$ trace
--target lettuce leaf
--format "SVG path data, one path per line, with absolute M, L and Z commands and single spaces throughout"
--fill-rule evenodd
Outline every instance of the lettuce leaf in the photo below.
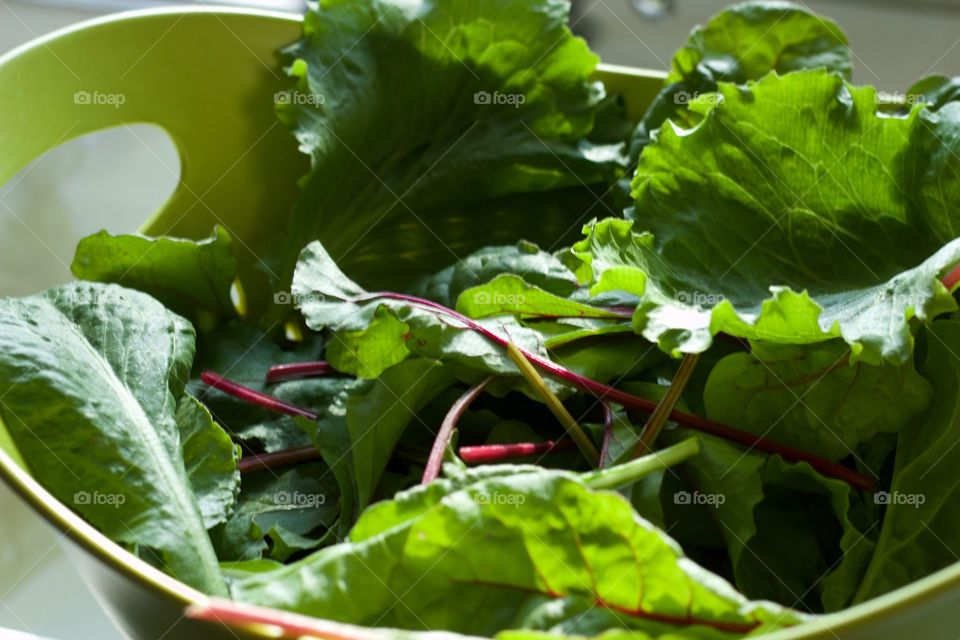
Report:
M 960 181 L 953 157 L 959 144 L 960 104 L 950 103 L 934 113 L 915 106 L 904 118 L 877 113 L 874 89 L 853 87 L 825 70 L 769 76 L 745 87 L 721 83 L 717 99 L 704 109 L 705 119 L 691 131 L 669 127 L 643 152 L 632 187 L 636 202 L 632 221 L 606 220 L 586 227 L 587 238 L 573 248 L 578 276 L 595 290 L 620 289 L 644 297 L 633 318 L 637 330 L 673 355 L 705 351 L 717 332 L 779 344 L 810 344 L 841 336 L 851 347 L 851 361 L 905 363 L 913 351 L 912 317 L 924 322 L 958 307 L 939 280 L 942 271 L 960 261 L 952 201 Z
M 716 91 L 719 82 L 742 84 L 759 79 L 771 72 L 783 74 L 798 70 L 824 68 L 849 79 L 851 75 L 850 54 L 846 38 L 838 26 L 828 19 L 813 13 L 804 6 L 789 2 L 770 1 L 766 2 L 747 2 L 730 7 L 715 16 L 704 26 L 695 28 L 686 43 L 673 57 L 663 90 L 658 94 L 634 132 L 630 152 L 631 157 L 636 156 L 668 118 L 679 124 L 691 125 L 699 120 L 699 115 L 687 107 L 701 96 Z

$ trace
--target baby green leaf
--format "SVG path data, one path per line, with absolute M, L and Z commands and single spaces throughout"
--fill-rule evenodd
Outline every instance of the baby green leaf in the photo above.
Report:
M 705 351 L 717 332 L 776 343 L 805 344 L 840 336 L 852 347 L 851 361 L 905 363 L 910 357 L 914 339 L 907 323 L 915 317 L 924 322 L 957 306 L 939 280 L 940 273 L 960 260 L 952 195 L 960 186 L 954 155 L 960 142 L 960 104 L 950 103 L 934 113 L 915 108 L 903 118 L 878 114 L 875 90 L 850 86 L 839 77 L 821 70 L 769 77 L 745 87 L 721 84 L 718 99 L 695 129 L 684 131 L 669 127 L 643 152 L 633 184 L 636 223 L 608 219 L 587 228 L 588 238 L 573 248 L 587 262 L 601 256 L 611 267 L 634 269 L 635 293 L 642 290 L 644 298 L 634 317 L 637 330 L 672 354 Z M 602 266 L 592 272 L 594 287 L 605 283 Z

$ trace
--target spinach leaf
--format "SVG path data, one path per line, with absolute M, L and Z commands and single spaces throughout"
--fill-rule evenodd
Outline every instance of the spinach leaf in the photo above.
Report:
M 200 328 L 209 329 L 220 320 L 235 318 L 238 312 L 231 298 L 231 288 L 235 282 L 237 269 L 232 238 L 226 230 L 217 225 L 211 238 L 199 241 L 167 237 L 153 238 L 136 235 L 113 236 L 104 230 L 81 240 L 77 247 L 71 269 L 76 277 L 91 281 L 120 284 L 149 294 L 173 311 L 192 319 Z
M 207 530 L 225 521 L 233 509 L 236 498 L 240 490 L 240 473 L 238 467 L 241 452 L 240 447 L 234 444 L 227 433 L 215 423 L 209 411 L 191 395 L 185 394 L 178 404 L 176 415 L 184 464 L 190 484 L 198 503 Z
M 195 451 L 188 455 L 194 475 L 189 477 L 181 447 L 181 430 L 211 435 L 217 429 L 199 410 L 181 425 L 177 419 L 177 399 L 182 396 L 194 351 L 194 328 L 147 295 L 113 285 L 79 283 L 57 287 L 32 297 L 0 299 L 0 411 L 9 431 L 32 472 L 55 497 L 74 508 L 114 541 L 153 549 L 171 575 L 210 594 L 225 594 L 224 583 L 204 521 L 220 521 L 226 501 L 221 490 L 235 477 L 232 465 L 220 460 L 213 469 L 197 462 Z M 204 491 L 202 511 L 190 483 L 217 489 Z M 201 483 L 196 472 L 201 466 L 205 477 Z
M 235 511 L 223 527 L 212 533 L 220 560 L 233 562 L 258 559 L 267 551 L 272 559 L 284 561 L 295 552 L 315 548 L 321 544 L 323 531 L 335 522 L 338 512 L 337 505 L 338 495 L 334 480 L 326 465 L 321 463 L 308 463 L 275 471 L 269 469 L 247 474 L 243 477 L 242 492 Z

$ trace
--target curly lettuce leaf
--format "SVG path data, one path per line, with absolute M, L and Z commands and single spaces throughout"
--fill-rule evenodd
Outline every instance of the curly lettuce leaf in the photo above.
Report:
M 655 133 L 669 118 L 678 123 L 691 124 L 699 120 L 698 113 L 687 109 L 689 105 L 703 95 L 716 91 L 719 82 L 742 84 L 759 79 L 772 71 L 781 74 L 799 70 L 824 68 L 849 79 L 851 75 L 850 53 L 846 37 L 835 23 L 808 10 L 805 6 L 788 2 L 765 1 L 741 3 L 728 8 L 714 17 L 704 26 L 695 28 L 686 43 L 674 56 L 664 87 L 644 116 L 633 135 L 630 152 L 631 158 L 648 144 Z
M 176 578 L 209 594 L 225 594 L 226 589 L 204 521 L 220 520 L 205 497 L 203 511 L 191 486 L 210 486 L 189 476 L 181 446 L 181 429 L 208 433 L 216 428 L 204 412 L 194 412 L 188 424 L 177 424 L 177 399 L 182 396 L 194 353 L 194 331 L 190 324 L 147 295 L 114 285 L 77 283 L 58 287 L 32 297 L 0 299 L 0 415 L 33 474 L 56 497 L 73 508 L 113 540 L 147 549 Z M 227 449 L 231 464 L 223 461 L 213 485 L 229 484 L 234 476 L 232 447 Z
M 368 509 L 351 533 L 350 542 L 327 548 L 293 565 L 238 581 L 232 586 L 235 599 L 343 622 L 417 630 L 436 628 L 488 636 L 507 629 L 525 628 L 589 635 L 613 626 L 656 634 L 673 631 L 690 638 L 715 638 L 788 626 L 801 620 L 798 614 L 771 604 L 748 602 L 721 579 L 688 561 L 672 540 L 637 516 L 626 500 L 616 493 L 590 490 L 576 476 L 532 467 L 494 467 L 408 491 Z
M 325 0 L 307 10 L 303 38 L 284 52 L 297 86 L 279 99 L 278 116 L 290 127 L 312 162 L 278 253 L 280 280 L 291 277 L 297 253 L 310 240 L 319 239 L 349 274 L 369 287 L 399 289 L 416 276 L 434 272 L 438 262 L 448 262 L 486 245 L 517 241 L 518 236 L 545 243 L 555 242 L 585 218 L 625 170 L 624 143 L 606 141 L 606 132 L 595 129 L 600 119 L 610 128 L 603 86 L 590 80 L 599 59 L 567 28 L 568 3 L 558 0 L 460 2 L 455 0 Z M 391 256 L 391 269 L 381 268 L 384 255 Z
M 960 179 L 954 156 L 959 144 L 960 104 L 950 103 L 934 113 L 917 106 L 902 118 L 877 113 L 874 89 L 854 87 L 824 70 L 769 76 L 746 87 L 721 84 L 717 100 L 694 130 L 667 129 L 642 155 L 633 184 L 636 206 L 631 221 L 605 220 L 587 227 L 587 239 L 574 246 L 578 275 L 598 288 L 621 288 L 644 296 L 633 319 L 639 332 L 674 355 L 706 350 L 717 332 L 774 343 L 805 344 L 841 337 L 851 346 L 851 361 L 905 363 L 914 347 L 910 319 L 925 321 L 958 307 L 938 278 L 944 270 L 960 261 L 960 240 L 956 240 L 954 202 Z

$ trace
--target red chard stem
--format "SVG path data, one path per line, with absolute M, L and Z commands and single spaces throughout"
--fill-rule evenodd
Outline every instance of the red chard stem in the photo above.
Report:
M 203 382 L 210 386 L 236 398 L 257 406 L 286 415 L 302 417 L 312 420 L 317 420 L 318 415 L 312 411 L 292 405 L 272 396 L 262 393 L 229 380 L 211 371 L 205 371 L 200 375 Z

